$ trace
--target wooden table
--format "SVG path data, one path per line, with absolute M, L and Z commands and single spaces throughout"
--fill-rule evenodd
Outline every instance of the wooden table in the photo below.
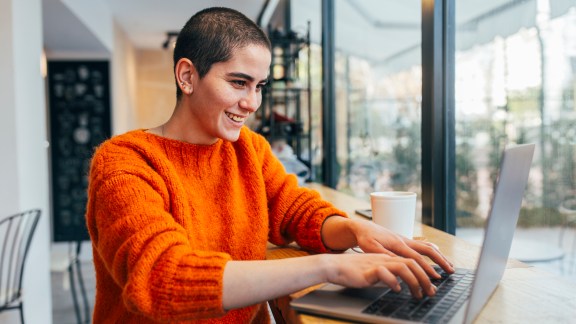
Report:
M 478 317 L 476 323 L 576 323 L 576 284 L 555 275 L 515 260 L 510 260 L 505 271 L 502 281 Z M 414 236 L 422 236 L 436 244 L 445 255 L 453 262 L 456 267 L 469 268 L 475 268 L 479 253 L 480 247 L 454 236 L 422 224 L 416 224 Z M 346 323 L 341 321 L 327 319 L 298 313 L 289 306 L 289 302 L 294 298 L 301 296 L 315 287 L 273 301 L 273 311 L 277 311 L 276 316 L 280 314 L 286 323 Z M 331 202 L 354 218 L 364 218 L 354 213 L 355 209 L 370 208 L 369 202 L 358 199 L 318 184 L 306 184 L 311 188 L 320 192 L 323 198 Z M 266 256 L 270 259 L 274 259 L 303 256 L 308 254 L 296 247 L 278 247 L 270 245 Z

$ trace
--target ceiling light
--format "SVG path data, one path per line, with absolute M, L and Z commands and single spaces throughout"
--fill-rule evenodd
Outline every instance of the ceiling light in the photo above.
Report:
M 176 40 L 176 39 L 179 34 L 179 32 L 175 31 L 170 31 L 166 32 L 166 39 L 162 44 L 162 48 L 167 50 L 171 42 L 173 42 L 173 44 L 172 48 L 174 47 Z M 172 40 L 173 39 L 175 40 Z

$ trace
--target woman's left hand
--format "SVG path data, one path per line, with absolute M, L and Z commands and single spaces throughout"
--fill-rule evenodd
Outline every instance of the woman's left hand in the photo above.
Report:
M 351 220 L 350 228 L 356 238 L 357 244 L 365 253 L 383 253 L 392 256 L 400 256 L 413 259 L 431 276 L 437 277 L 438 275 L 432 266 L 427 261 L 424 256 L 428 257 L 445 271 L 452 274 L 454 270 L 452 263 L 438 250 L 437 246 L 431 243 L 407 238 L 393 232 L 370 221 L 358 220 Z

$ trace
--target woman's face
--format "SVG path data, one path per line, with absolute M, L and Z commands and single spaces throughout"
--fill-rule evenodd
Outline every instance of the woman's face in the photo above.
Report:
M 262 100 L 262 89 L 267 80 L 271 61 L 271 54 L 268 48 L 258 45 L 250 45 L 236 50 L 230 61 L 214 63 L 208 73 L 201 80 L 194 74 L 192 82 L 192 92 L 189 96 L 189 107 L 192 117 L 192 125 L 196 144 L 214 144 L 218 138 L 230 141 L 237 141 L 241 129 L 249 115 L 258 110 Z

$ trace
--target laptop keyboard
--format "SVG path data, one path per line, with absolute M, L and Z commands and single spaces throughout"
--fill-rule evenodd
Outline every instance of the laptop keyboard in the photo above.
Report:
M 449 320 L 466 300 L 469 295 L 474 276 L 473 271 L 465 269 L 457 269 L 455 273 L 450 275 L 444 272 L 439 268 L 435 268 L 441 275 L 441 279 L 432 279 L 432 283 L 438 287 L 435 296 L 418 299 L 412 297 L 408 287 L 405 283 L 401 282 L 402 290 L 398 293 L 391 290 L 381 296 L 366 308 L 363 312 L 369 314 L 427 323 L 441 323 Z

